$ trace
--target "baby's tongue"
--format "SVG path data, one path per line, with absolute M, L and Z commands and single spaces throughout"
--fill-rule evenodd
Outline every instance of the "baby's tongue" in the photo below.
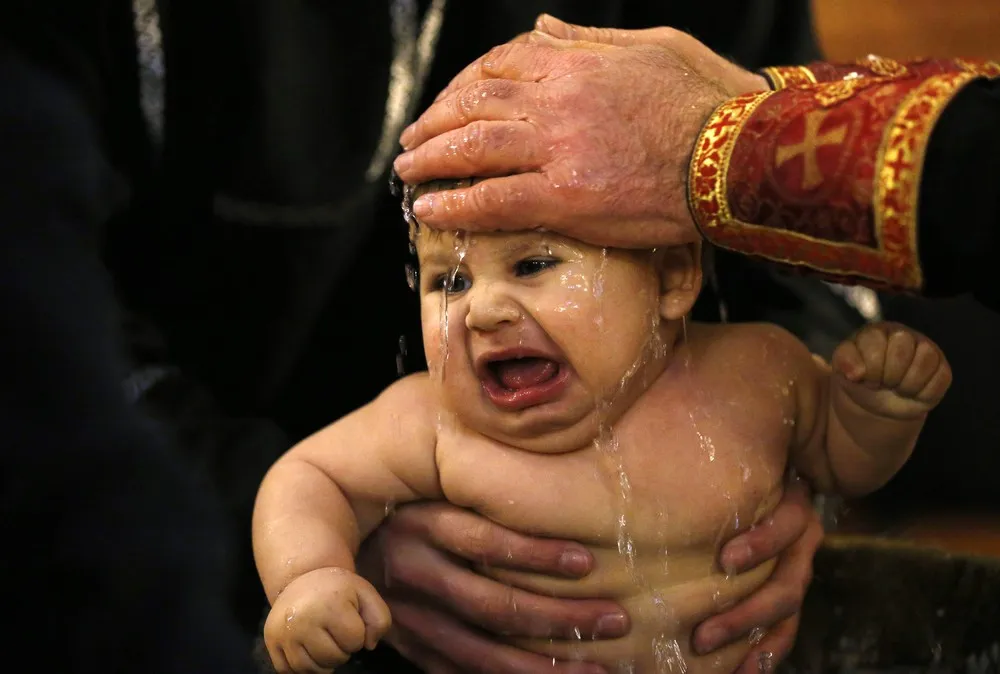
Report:
M 524 389 L 544 383 L 556 375 L 558 371 L 558 365 L 552 360 L 541 358 L 530 357 L 495 362 L 494 370 L 500 383 L 508 389 L 515 390 Z

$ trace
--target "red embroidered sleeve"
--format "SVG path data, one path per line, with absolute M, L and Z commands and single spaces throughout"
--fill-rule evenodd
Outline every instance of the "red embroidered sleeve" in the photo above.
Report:
M 728 101 L 715 110 L 696 142 L 689 173 L 689 204 L 696 222 L 709 243 L 795 268 L 810 268 L 831 280 L 902 290 L 920 290 L 923 282 L 917 247 L 918 194 L 925 151 L 934 125 L 948 102 L 969 82 L 981 76 L 1000 73 L 997 64 L 975 66 L 963 61 L 926 61 L 904 64 L 869 58 L 866 68 L 817 64 L 799 69 L 776 69 L 768 76 L 778 79 L 779 90 L 745 95 Z

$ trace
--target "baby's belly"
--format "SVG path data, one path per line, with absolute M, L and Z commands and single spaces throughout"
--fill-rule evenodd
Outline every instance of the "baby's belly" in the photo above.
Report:
M 492 570 L 485 571 L 508 584 L 548 596 L 583 598 L 609 598 L 621 604 L 631 619 L 628 636 L 611 640 L 595 640 L 582 633 L 570 640 L 525 639 L 512 641 L 523 648 L 562 660 L 580 660 L 602 664 L 612 673 L 657 674 L 715 672 L 732 672 L 746 656 L 752 646 L 747 638 L 707 656 L 694 655 L 692 644 L 693 631 L 703 620 L 722 611 L 750 594 L 764 583 L 774 568 L 771 562 L 744 574 L 728 577 L 715 569 L 716 551 L 677 550 L 666 555 L 639 553 L 633 564 L 616 549 L 592 548 L 596 563 L 595 571 L 585 579 L 572 581 L 522 573 Z

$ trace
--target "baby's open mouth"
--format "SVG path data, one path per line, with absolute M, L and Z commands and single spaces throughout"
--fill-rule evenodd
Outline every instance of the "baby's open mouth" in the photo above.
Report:
M 487 364 L 488 369 L 498 384 L 510 391 L 517 391 L 541 385 L 555 378 L 560 372 L 560 364 L 550 359 L 539 357 L 524 357 L 492 361 Z
M 542 356 L 523 356 L 510 358 L 500 358 L 488 361 L 481 367 L 480 376 L 484 392 L 494 405 L 503 410 L 514 412 L 554 401 L 560 397 L 569 380 L 569 369 L 558 361 Z

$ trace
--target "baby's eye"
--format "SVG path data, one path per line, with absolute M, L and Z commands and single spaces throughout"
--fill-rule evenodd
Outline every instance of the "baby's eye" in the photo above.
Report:
M 532 276 L 556 265 L 558 261 L 552 258 L 529 258 L 531 259 L 522 260 L 514 264 L 514 271 L 517 276 Z
M 466 291 L 471 286 L 471 282 L 461 273 L 449 273 L 442 274 L 434 278 L 431 289 L 433 291 L 439 291 L 444 290 L 450 294 L 456 294 Z

